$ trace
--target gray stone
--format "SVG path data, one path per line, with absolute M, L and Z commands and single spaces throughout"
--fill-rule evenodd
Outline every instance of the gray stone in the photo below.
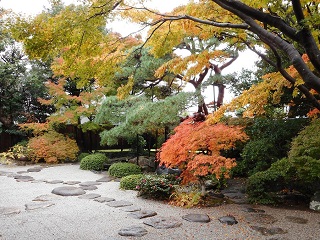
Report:
M 97 180 L 95 181 L 97 182 L 109 182 L 114 180 L 116 178 L 109 176 L 105 176 Z
M 154 211 L 148 210 L 143 210 L 134 212 L 128 214 L 128 216 L 132 217 L 136 219 L 140 219 L 150 217 L 157 215 L 158 214 Z
M 17 177 L 22 176 L 16 173 L 9 173 L 5 175 L 8 176 L 6 177 L 13 178 Z
M 88 182 L 83 182 L 78 185 L 83 186 L 88 186 L 101 185 L 102 183 L 101 182 L 91 181 L 86 181 Z
M 311 210 L 320 211 L 320 191 L 317 191 L 311 199 L 309 207 Z
M 50 180 L 46 181 L 46 183 L 51 184 L 56 184 L 63 183 L 63 181 L 61 180 Z
M 12 172 L 0 171 L 0 176 L 7 176 L 15 173 Z
M 118 231 L 118 234 L 122 236 L 128 236 L 141 237 L 147 234 L 148 233 L 147 230 L 139 226 L 128 226 L 130 227 L 123 228 Z
M 30 179 L 16 179 L 17 182 L 32 182 L 32 180 Z
M 251 226 L 252 229 L 261 233 L 262 235 L 267 236 L 278 234 L 285 234 L 289 231 L 276 227 L 269 228 L 258 226 Z
M 17 174 L 23 174 L 28 173 L 28 171 L 18 171 Z M 1 172 L 0 174 L 1 176 Z
M 119 209 L 125 212 L 134 212 L 139 211 L 142 209 L 140 207 L 134 206 L 130 206 L 126 207 L 123 207 Z
M 75 196 L 82 195 L 86 193 L 83 189 L 71 186 L 65 186 L 63 187 L 58 187 L 52 190 L 52 193 L 57 195 L 66 196 Z
M 208 215 L 204 214 L 189 214 L 181 217 L 184 218 L 182 219 L 192 222 L 199 222 L 206 223 L 210 222 L 210 219 Z
M 20 180 L 30 181 L 34 180 L 34 178 L 30 176 L 24 175 L 17 175 L 12 177 L 15 178 L 13 179 Z
M 250 208 L 246 208 L 242 211 L 253 213 L 264 213 L 265 211 L 260 209 Z
M 50 202 L 33 202 L 31 203 L 25 204 L 26 210 L 33 210 L 41 208 L 45 208 L 55 205 L 54 203 Z
M 292 216 L 286 216 L 285 218 L 290 222 L 301 224 L 307 224 L 308 222 L 308 220 L 303 218 Z
M 42 195 L 38 196 L 34 199 L 31 201 L 41 201 L 43 202 L 48 201 L 59 200 L 63 197 L 56 195 L 52 194 L 48 194 L 46 195 Z
M 246 216 L 246 220 L 249 222 L 252 222 L 262 224 L 272 224 L 278 221 L 277 220 L 275 217 L 274 217 L 268 214 L 261 213 L 257 213 L 255 214 L 251 214 L 250 216 Z
M 10 207 L 0 207 L 0 215 L 7 215 L 18 214 L 22 211 L 18 208 Z
M 113 198 L 103 197 L 100 197 L 96 198 L 93 200 L 101 203 L 115 201 L 115 199 Z
M 229 225 L 233 225 L 238 223 L 238 221 L 234 218 L 236 217 L 230 216 L 222 216 L 224 217 L 220 217 L 218 220 L 222 223 Z
M 155 167 L 155 157 L 141 156 L 139 156 L 138 163 L 139 166 L 145 171 L 154 171 Z M 132 163 L 137 164 L 137 158 L 135 157 L 136 158 L 129 159 L 128 162 Z
M 157 229 L 165 229 L 174 228 L 178 227 L 182 225 L 182 222 L 179 221 L 171 217 L 167 218 L 163 217 L 153 217 L 151 218 L 147 218 L 143 223 L 147 225 L 151 226 Z
M 64 182 L 63 183 L 63 184 L 70 185 L 75 185 L 81 183 L 80 181 L 66 181 Z
M 100 194 L 92 193 L 88 193 L 90 194 L 85 194 L 78 197 L 80 199 L 94 199 L 102 196 Z
M 133 205 L 132 203 L 127 201 L 122 201 L 122 200 L 120 201 L 112 201 L 107 203 L 108 206 L 117 208 L 120 207 L 130 206 Z
M 42 169 L 42 167 L 35 167 L 27 169 L 27 172 L 40 172 Z
M 31 181 L 31 183 L 43 183 L 48 181 L 46 180 L 35 180 Z
M 88 185 L 90 186 L 80 186 L 81 189 L 86 190 L 94 190 L 98 189 L 97 186 L 93 185 Z

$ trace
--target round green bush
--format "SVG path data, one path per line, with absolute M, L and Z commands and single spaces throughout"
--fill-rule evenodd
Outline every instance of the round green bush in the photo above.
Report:
M 121 177 L 120 185 L 120 189 L 129 190 L 137 190 L 136 186 L 137 187 L 140 184 L 141 180 L 142 179 L 144 175 L 142 174 L 135 174 L 133 175 L 129 175 L 122 178 Z
M 103 170 L 104 166 L 104 165 L 108 160 L 108 159 L 104 154 L 100 153 L 95 153 L 97 154 L 91 154 L 83 158 L 82 159 L 80 163 L 80 169 L 87 170 L 92 170 L 99 171 Z
M 138 165 L 131 163 L 119 162 L 111 165 L 108 171 L 108 172 L 111 176 L 118 177 L 124 177 L 129 175 L 140 174 L 142 173 L 141 169 Z
M 79 154 L 78 157 L 78 161 L 80 161 L 85 157 L 91 154 L 89 153 L 83 152 Z

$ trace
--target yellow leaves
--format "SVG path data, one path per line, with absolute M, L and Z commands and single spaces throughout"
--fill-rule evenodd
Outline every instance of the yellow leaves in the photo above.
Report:
M 120 100 L 122 100 L 128 97 L 134 85 L 134 81 L 133 76 L 130 76 L 128 80 L 127 84 L 123 85 L 117 89 L 117 98 Z

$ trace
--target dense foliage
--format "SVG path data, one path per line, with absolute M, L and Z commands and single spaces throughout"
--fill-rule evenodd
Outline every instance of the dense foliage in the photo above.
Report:
M 108 159 L 105 154 L 101 153 L 94 153 L 96 154 L 91 154 L 87 156 L 84 157 L 80 162 L 80 169 L 87 170 L 91 170 L 100 171 L 104 169 L 104 164 L 107 163 Z
M 118 162 L 120 163 L 115 163 L 111 165 L 108 171 L 108 172 L 111 176 L 118 177 L 124 177 L 130 175 L 138 174 L 142 173 L 141 168 L 137 165 L 132 163 L 122 162 Z
M 141 181 L 141 179 L 145 176 L 141 174 L 135 174 L 133 175 L 129 175 L 121 178 L 120 183 L 120 189 L 127 190 L 137 190 L 137 187 Z

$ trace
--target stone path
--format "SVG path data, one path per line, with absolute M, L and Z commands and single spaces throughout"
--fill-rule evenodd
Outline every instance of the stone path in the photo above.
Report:
M 167 217 L 159 216 L 156 212 L 149 209 L 144 209 L 139 206 L 135 206 L 132 202 L 119 199 L 115 199 L 109 196 L 102 196 L 96 193 L 87 193 L 87 191 L 95 190 L 104 182 L 112 181 L 112 177 L 106 176 L 95 181 L 79 182 L 81 181 L 70 181 L 35 179 L 30 176 L 24 174 L 41 171 L 42 167 L 32 167 L 26 171 L 10 172 L 0 171 L 0 176 L 12 178 L 19 182 L 28 182 L 36 184 L 42 182 L 53 185 L 58 184 L 63 184 L 63 186 L 53 188 L 51 194 L 36 196 L 33 201 L 25 204 L 25 211 L 32 211 L 47 208 L 55 205 L 55 202 L 64 197 L 73 196 L 78 196 L 79 201 L 91 200 L 122 211 L 128 212 L 127 216 L 133 219 L 133 224 L 135 219 L 144 219 L 143 225 L 139 225 L 135 224 L 119 229 L 118 234 L 122 236 L 139 237 L 146 235 L 148 232 L 144 225 L 150 226 L 156 229 L 163 229 L 178 228 L 186 221 L 196 224 L 208 224 L 212 219 L 206 214 L 188 214 L 179 219 L 173 216 Z M 248 207 L 244 204 L 243 211 L 246 217 L 240 220 L 251 224 L 250 226 L 252 230 L 258 232 L 264 236 L 268 236 L 285 234 L 289 231 L 276 226 L 268 227 L 265 225 L 275 224 L 277 219 L 263 210 L 256 208 Z M 223 195 L 229 195 L 230 198 L 238 203 L 246 203 L 245 195 L 241 189 L 237 188 L 224 191 Z M 238 221 L 233 215 L 225 215 L 218 219 L 221 224 L 230 225 L 238 224 Z M 22 211 L 16 208 L 0 208 L 0 215 L 7 215 L 18 214 Z M 291 222 L 301 224 L 305 224 L 309 221 L 303 218 L 291 216 L 286 216 L 286 219 Z

